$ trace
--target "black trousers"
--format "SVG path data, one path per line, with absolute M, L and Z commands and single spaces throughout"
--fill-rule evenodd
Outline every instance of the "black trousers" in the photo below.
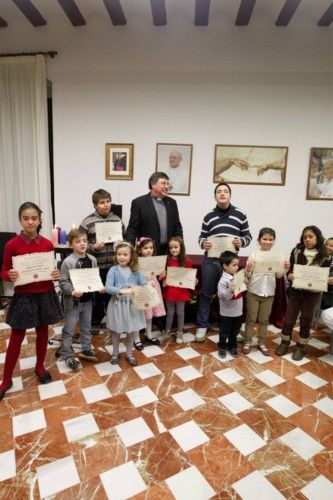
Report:
M 230 317 L 220 316 L 220 325 L 219 340 L 218 347 L 225 350 L 228 349 L 232 349 L 237 348 L 237 336 L 240 330 L 242 323 L 242 316 Z

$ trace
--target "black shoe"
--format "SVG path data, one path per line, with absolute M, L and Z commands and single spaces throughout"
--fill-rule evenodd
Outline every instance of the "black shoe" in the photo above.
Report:
M 235 358 L 239 356 L 239 354 L 237 350 L 237 348 L 232 348 L 231 350 L 230 348 L 230 352 L 229 350 L 231 356 Z
M 66 366 L 67 365 L 71 370 L 75 371 L 79 369 L 80 368 L 80 364 L 78 360 L 72 357 L 65 359 Z
M 1 401 L 4 397 L 7 391 L 13 386 L 13 382 L 11 381 L 9 385 L 6 389 L 2 390 L 0 390 L 0 399 Z
M 151 344 L 154 345 L 160 346 L 158 345 L 160 345 L 160 341 L 155 337 L 150 338 L 146 337 L 146 341 Z
M 225 359 L 226 357 L 226 350 L 224 349 L 218 349 L 218 356 L 221 358 Z
M 95 354 L 93 350 L 89 349 L 91 350 L 85 350 L 78 353 L 78 357 L 89 361 L 98 361 L 98 359 Z
M 301 347 L 297 346 L 295 351 L 294 351 L 292 355 L 292 359 L 295 361 L 299 361 L 302 360 L 305 354 L 305 349 Z
M 141 351 L 145 348 L 144 347 L 141 341 L 136 341 L 138 342 L 134 342 L 134 346 L 136 350 Z
M 52 382 L 52 377 L 50 373 L 48 372 L 46 372 L 42 374 L 36 374 L 41 384 L 47 384 L 51 382 Z

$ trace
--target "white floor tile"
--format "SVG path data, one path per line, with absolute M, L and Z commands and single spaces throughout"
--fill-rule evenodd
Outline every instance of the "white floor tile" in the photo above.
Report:
M 215 343 L 216 345 L 219 341 L 219 334 L 213 334 L 215 335 L 211 335 L 207 336 L 207 340 L 208 339 Z
M 328 383 L 327 381 L 309 372 L 305 372 L 295 377 L 297 379 L 301 382 L 313 389 L 317 389 Z
M 200 355 L 196 350 L 191 347 L 185 347 L 187 348 L 183 348 L 175 350 L 175 354 L 176 354 L 182 358 L 182 359 L 187 360 L 192 359 L 196 357 L 200 356 Z
M 319 359 L 324 362 L 332 366 L 333 366 L 333 355 L 331 354 L 325 354 L 325 355 L 320 357 Z
M 64 327 L 60 326 L 53 326 L 52 328 L 54 333 L 54 337 L 56 335 L 61 335 L 62 333 L 62 328 Z
M 31 356 L 33 357 L 21 358 L 19 360 L 19 365 L 21 370 L 28 369 L 35 367 L 36 363 L 36 356 Z
M 329 346 L 329 344 L 320 340 L 316 338 L 310 338 L 310 341 L 309 339 L 308 344 L 318 349 L 324 350 L 328 348 Z
M 302 488 L 300 491 L 307 499 L 312 500 L 318 500 L 316 499 L 325 500 L 332 500 L 333 494 L 333 483 L 324 476 L 320 475 L 315 479 Z
M 195 341 L 195 337 L 192 333 L 188 332 L 184 332 L 183 335 L 183 339 L 184 343 L 188 343 L 193 342 Z
M 6 355 L 6 352 L 2 352 L 4 353 L 0 353 L 0 364 L 4 364 Z
M 13 477 L 15 477 L 16 473 L 16 469 L 15 450 L 14 449 L 1 453 L 0 454 L 0 482 L 4 481 Z
M 74 373 L 66 364 L 65 360 L 61 360 L 56 362 L 57 367 L 60 374 L 69 373 Z M 78 358 L 74 358 L 80 363 L 79 369 L 82 369 L 82 365 L 79 359 Z
M 134 407 L 140 407 L 150 403 L 158 401 L 158 399 L 152 390 L 147 386 L 144 386 L 139 388 L 126 392 L 127 397 L 129 398 Z
M 231 430 L 224 433 L 224 435 L 233 445 L 236 448 L 245 456 L 248 455 L 266 445 L 266 442 L 248 426 L 245 424 L 243 424 Z
M 256 374 L 255 377 L 256 378 L 262 382 L 270 387 L 274 387 L 286 381 L 285 380 L 285 379 L 281 377 L 274 372 L 270 370 L 266 370 L 264 371 Z
M 315 406 L 315 407 L 324 413 L 328 416 L 332 418 L 333 418 L 333 399 L 332 399 L 328 397 L 325 397 L 312 404 Z
M 206 403 L 205 402 L 194 390 L 190 389 L 188 389 L 172 395 L 172 397 L 177 403 L 184 411 L 190 410 L 202 405 Z
M 26 334 L 23 340 L 21 345 L 23 346 L 28 345 L 28 340 Z M 7 338 L 6 341 L 6 347 L 8 348 L 9 343 L 10 339 L 11 338 Z
M 184 451 L 188 451 L 209 441 L 209 438 L 195 422 L 192 420 L 190 421 L 170 429 L 168 430 L 178 444 Z
M 280 337 L 273 338 L 272 341 L 277 344 L 280 344 L 281 342 L 281 337 L 279 336 Z M 293 346 L 296 345 L 296 342 L 292 340 L 291 339 L 290 346 L 291 347 Z
M 289 353 L 281 357 L 284 359 L 285 359 L 290 362 L 297 366 L 301 366 L 305 364 L 310 362 L 310 359 L 309 359 L 305 357 L 302 360 L 296 361 L 292 359 L 292 354 L 290 351 Z
M 112 395 L 110 391 L 104 383 L 100 384 L 98 384 L 84 388 L 81 389 L 87 403 L 90 404 L 110 398 Z
M 120 500 L 132 497 L 148 489 L 132 460 L 112 469 L 104 472 L 100 476 L 101 480 L 107 496 L 109 500 Z
M 42 498 L 46 498 L 73 486 L 80 483 L 80 479 L 77 470 L 73 456 L 69 456 L 36 468 L 40 495 Z
M 97 372 L 100 376 L 109 376 L 115 373 L 122 371 L 122 370 L 119 365 L 111 365 L 111 364 L 108 360 L 107 362 L 99 363 L 94 365 L 95 368 Z
M 142 380 L 158 375 L 162 373 L 157 367 L 154 363 L 149 363 L 135 367 L 134 368 L 135 371 Z
M 122 342 L 120 342 L 119 345 L 119 353 L 125 353 L 126 351 L 126 347 L 124 343 Z M 111 344 L 105 346 L 106 351 L 108 351 L 111 356 L 113 353 L 113 345 Z
M 281 332 L 281 328 L 275 327 L 275 326 L 271 324 L 269 325 L 268 326 L 268 331 L 274 333 L 279 333 Z
M 41 429 L 46 428 L 46 422 L 43 409 L 37 410 L 25 413 L 12 417 L 13 425 L 13 433 L 14 437 L 22 435 Z
M 145 421 L 142 417 L 139 417 L 115 426 L 115 428 L 123 443 L 127 447 L 131 446 L 138 443 L 155 436 L 151 430 L 148 426 Z
M 299 332 L 300 330 L 300 326 L 298 325 L 299 326 L 295 326 L 293 329 L 294 331 Z M 310 334 L 312 335 L 316 333 L 317 332 L 313 329 L 310 329 Z
M 178 500 L 208 500 L 216 493 L 204 477 L 194 465 L 164 480 L 174 496 Z
M 154 357 L 156 356 L 165 354 L 165 352 L 159 346 L 153 345 L 149 345 L 151 346 L 145 346 L 144 350 L 141 352 L 148 358 Z
M 244 379 L 245 378 L 241 375 L 235 370 L 231 368 L 228 368 L 214 372 L 214 376 L 215 375 L 221 380 L 225 383 L 229 385 L 240 381 Z
M 67 393 L 65 385 L 62 379 L 57 381 L 55 381 L 48 384 L 43 384 L 38 386 L 39 395 L 41 400 L 45 400 L 56 396 L 62 395 Z
M 23 381 L 22 376 L 17 376 L 19 377 L 14 377 L 12 378 L 13 386 L 5 393 L 8 394 L 13 393 L 18 391 L 23 390 Z
M 286 418 L 301 410 L 302 409 L 301 407 L 297 405 L 289 399 L 282 395 L 278 395 L 265 401 L 266 405 L 267 404 L 276 411 L 284 417 Z
M 318 453 L 324 449 L 324 446 L 323 446 L 302 430 L 298 428 L 296 428 L 291 431 L 283 435 L 279 438 L 284 444 L 290 448 L 302 458 L 305 460 L 309 460 L 312 456 Z
M 77 441 L 91 435 L 98 433 L 99 429 L 95 420 L 92 414 L 90 413 L 71 419 L 63 421 L 64 427 L 68 441 L 69 442 Z
M 232 486 L 238 494 L 243 500 L 283 500 L 285 497 L 261 474 L 257 471 L 255 471 L 250 474 L 244 477 L 232 485 Z
M 254 406 L 253 405 L 252 403 L 251 403 L 238 393 L 234 392 L 227 394 L 217 399 L 233 413 L 233 414 L 237 414 Z
M 4 322 L 0 322 L 0 330 L 11 329 L 11 328 L 8 324 Z
M 202 374 L 192 366 L 187 366 L 185 367 L 179 368 L 172 371 L 183 381 L 186 382 L 202 377 Z
M 270 361 L 272 361 L 273 358 L 270 356 L 266 356 L 262 354 L 260 350 L 253 350 L 255 351 L 251 351 L 249 354 L 245 355 L 252 360 L 259 364 L 264 364 Z

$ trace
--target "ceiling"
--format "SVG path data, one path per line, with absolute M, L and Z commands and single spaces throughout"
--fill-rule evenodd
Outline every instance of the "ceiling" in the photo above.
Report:
M 113 26 L 126 26 L 133 23 L 144 14 L 147 22 L 156 26 L 165 26 L 172 23 L 175 16 L 184 15 L 192 20 L 194 27 L 208 27 L 213 19 L 216 24 L 218 15 L 223 20 L 239 27 L 254 25 L 260 16 L 260 24 L 264 23 L 273 27 L 291 27 L 294 22 L 327 28 L 333 23 L 333 2 L 324 0 L 231 0 L 176 0 L 143 0 L 88 0 L 45 0 L 2 0 L 0 4 L 0 28 L 4 31 L 14 23 L 17 16 L 23 17 L 28 24 L 38 29 L 59 18 L 59 12 L 62 13 L 61 21 L 71 23 L 74 29 L 87 25 L 95 14 L 105 16 Z

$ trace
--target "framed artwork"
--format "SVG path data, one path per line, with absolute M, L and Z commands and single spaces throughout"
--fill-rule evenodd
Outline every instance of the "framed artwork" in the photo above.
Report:
M 333 148 L 313 147 L 310 151 L 310 156 L 308 178 L 306 200 L 329 200 L 333 201 Z
M 213 182 L 217 183 L 222 182 L 241 184 L 285 185 L 287 163 L 288 147 L 282 146 L 250 146 L 228 145 L 215 145 L 214 169 Z
M 133 180 L 133 164 L 134 144 L 128 144 L 106 143 L 105 148 L 105 175 L 106 179 L 111 180 Z
M 171 195 L 183 195 L 187 196 L 190 195 L 191 174 L 192 162 L 192 156 L 193 144 L 162 143 L 157 143 L 156 148 L 156 171 L 161 171 L 166 173 L 169 178 L 169 190 Z

